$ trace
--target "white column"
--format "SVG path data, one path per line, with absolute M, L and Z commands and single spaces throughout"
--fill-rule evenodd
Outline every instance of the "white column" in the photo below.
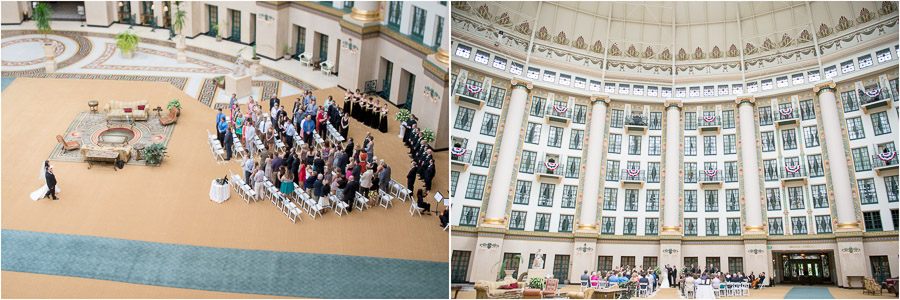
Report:
M 498 156 L 495 163 L 495 168 L 491 191 L 486 213 L 482 225 L 500 227 L 505 227 L 505 216 L 511 180 L 518 170 L 515 165 L 519 145 L 521 141 L 521 134 L 522 124 L 527 112 L 526 103 L 531 83 L 514 77 L 512 81 L 513 88 L 511 94 L 502 138 L 499 145 Z
M 596 232 L 597 206 L 600 199 L 601 171 L 603 167 L 602 156 L 603 152 L 604 130 L 606 118 L 609 96 L 593 96 L 591 100 L 592 104 L 592 113 L 590 127 L 590 134 L 587 145 L 586 170 L 584 182 L 584 187 L 580 211 L 580 218 L 578 228 L 579 231 L 585 231 Z
M 834 82 L 830 81 L 815 86 L 813 90 L 818 95 L 823 121 L 823 127 L 825 135 L 825 145 L 828 153 L 830 176 L 832 183 L 835 197 L 836 209 L 838 216 L 838 229 L 851 230 L 859 230 L 854 204 L 852 200 L 852 192 L 844 145 L 841 125 L 844 121 L 840 118 L 834 90 L 835 86 Z
M 763 228 L 761 201 L 761 197 L 759 183 L 760 174 L 756 140 L 756 130 L 757 126 L 754 114 L 754 107 L 755 99 L 752 97 L 743 97 L 737 99 L 739 109 L 741 140 L 741 154 L 743 174 L 742 180 L 744 187 L 745 206 L 746 212 L 746 233 L 764 233 Z
M 678 217 L 679 213 L 679 194 L 682 187 L 679 177 L 679 173 L 681 153 L 680 146 L 682 139 L 682 133 L 680 117 L 683 104 L 677 100 L 667 100 L 665 104 L 666 106 L 666 136 L 665 140 L 666 150 L 666 162 L 664 182 L 665 186 L 664 203 L 665 212 L 664 219 L 663 234 L 680 234 Z
M 436 59 L 442 63 L 449 64 L 450 58 L 449 51 L 451 42 L 450 39 L 450 29 L 451 25 L 448 18 L 444 18 L 444 23 L 442 29 L 442 39 L 441 44 L 436 54 Z

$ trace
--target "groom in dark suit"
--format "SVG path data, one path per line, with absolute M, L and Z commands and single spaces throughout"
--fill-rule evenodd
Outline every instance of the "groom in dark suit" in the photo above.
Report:
M 59 198 L 55 196 L 55 189 L 57 182 L 55 176 L 52 171 L 54 171 L 53 170 L 52 166 L 49 166 L 47 171 L 45 175 L 46 183 L 49 190 L 48 191 L 45 195 L 44 197 L 51 196 L 53 201 L 54 200 L 59 200 Z

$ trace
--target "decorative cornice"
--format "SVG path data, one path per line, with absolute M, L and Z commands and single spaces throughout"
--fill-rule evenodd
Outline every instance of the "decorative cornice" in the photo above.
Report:
M 423 68 L 431 78 L 435 79 L 443 87 L 448 87 L 449 83 L 449 74 L 446 69 L 436 65 L 428 59 L 423 59 L 422 64 Z
M 828 81 L 822 83 L 816 84 L 813 88 L 813 92 L 817 94 L 817 96 L 820 92 L 824 91 L 829 90 L 832 92 L 834 92 L 837 90 L 835 89 L 836 85 L 834 81 Z
M 739 106 L 745 103 L 752 105 L 754 105 L 756 104 L 756 100 L 754 96 L 740 96 L 735 99 L 735 103 Z
M 592 94 L 590 98 L 590 102 L 591 104 L 595 104 L 598 102 L 602 102 L 608 106 L 610 103 L 610 99 L 609 95 L 596 94 Z
M 517 77 L 513 77 L 510 81 L 513 88 L 519 87 L 524 88 L 528 91 L 532 90 L 533 88 L 533 83 L 530 81 Z
M 674 107 L 680 110 L 683 109 L 684 105 L 682 101 L 678 99 L 666 99 L 664 103 L 664 107 L 667 109 Z
M 257 6 L 259 6 L 277 10 L 279 10 L 290 6 L 291 2 L 292 1 L 257 1 Z
M 294 7 L 301 8 L 303 7 L 325 14 L 321 16 L 331 19 L 336 20 L 341 18 L 345 13 L 344 11 L 325 5 L 312 1 L 291 1 L 291 6 Z

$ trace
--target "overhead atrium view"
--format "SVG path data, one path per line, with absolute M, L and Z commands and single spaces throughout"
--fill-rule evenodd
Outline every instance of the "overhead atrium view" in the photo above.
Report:
M 449 119 L 449 3 L 445 1 L 74 1 L 68 2 L 2 1 L 2 290 L 2 298 L 446 298 L 448 293 L 448 219 Z
M 898 269 L 898 88 L 898 3 L 894 1 L 672 2 L 456 1 L 451 4 L 451 116 L 450 195 L 455 199 L 451 212 L 451 283 L 460 298 L 513 298 L 567 295 L 572 298 L 620 295 L 663 298 L 743 297 L 748 298 L 895 298 Z

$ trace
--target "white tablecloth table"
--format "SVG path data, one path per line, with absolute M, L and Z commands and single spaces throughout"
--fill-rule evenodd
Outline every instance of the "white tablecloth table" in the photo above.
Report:
M 713 291 L 713 287 L 710 285 L 697 285 L 696 294 L 695 300 L 696 299 L 715 299 L 715 296 Z
M 228 185 L 220 185 L 216 183 L 216 179 L 213 179 L 211 183 L 209 196 L 211 200 L 218 203 L 222 203 L 230 198 L 230 189 Z

